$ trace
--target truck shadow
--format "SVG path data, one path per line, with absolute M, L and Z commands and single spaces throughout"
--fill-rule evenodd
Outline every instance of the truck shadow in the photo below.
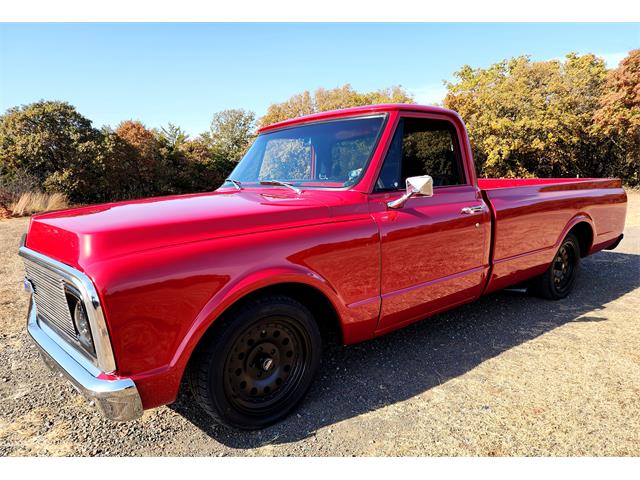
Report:
M 170 407 L 214 439 L 231 448 L 253 448 L 269 444 L 287 443 L 313 436 L 318 429 L 415 396 L 465 373 L 501 353 L 570 322 L 602 322 L 607 320 L 606 304 L 640 287 L 640 255 L 611 252 L 602 252 L 584 260 L 574 292 L 566 299 L 554 302 L 531 297 L 523 293 L 504 291 L 485 297 L 476 302 L 436 316 L 380 338 L 353 346 L 328 345 L 325 349 L 321 368 L 312 388 L 300 407 L 279 424 L 257 432 L 234 431 L 216 424 L 197 406 L 186 389 Z

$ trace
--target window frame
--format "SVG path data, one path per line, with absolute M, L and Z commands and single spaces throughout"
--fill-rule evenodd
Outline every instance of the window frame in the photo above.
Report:
M 460 127 L 447 116 L 427 113 L 423 114 L 415 112 L 400 112 L 393 126 L 393 132 L 390 136 L 383 155 L 373 186 L 371 194 L 386 194 L 403 191 L 407 188 L 403 185 L 399 185 L 396 189 L 390 188 L 380 189 L 377 185 L 378 180 L 383 171 L 384 165 L 391 150 L 398 128 L 404 128 L 404 119 L 420 119 L 425 121 L 442 122 L 447 124 L 451 129 L 451 133 L 455 135 L 454 144 L 454 154 L 459 167 L 459 171 L 463 176 L 464 182 L 452 185 L 433 186 L 434 190 L 449 189 L 454 188 L 467 187 L 472 185 L 467 163 L 463 154 Z M 400 170 L 402 173 L 402 164 Z

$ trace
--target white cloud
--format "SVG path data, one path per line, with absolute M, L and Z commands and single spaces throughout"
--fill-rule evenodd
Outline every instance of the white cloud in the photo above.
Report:
M 601 58 L 605 61 L 607 68 L 610 69 L 617 68 L 619 64 L 628 54 L 628 52 L 615 52 L 613 53 L 604 53 L 600 54 L 596 53 L 595 55 Z
M 447 88 L 441 83 L 431 83 L 421 87 L 409 88 L 408 89 L 415 97 L 415 99 L 418 104 L 429 105 L 441 104 L 446 96 Z

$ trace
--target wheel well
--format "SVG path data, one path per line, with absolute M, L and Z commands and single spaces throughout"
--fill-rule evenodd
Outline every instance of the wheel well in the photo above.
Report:
M 282 295 L 290 297 L 304 305 L 310 310 L 314 317 L 322 335 L 323 341 L 341 343 L 342 341 L 342 331 L 340 319 L 331 301 L 319 290 L 314 287 L 300 283 L 281 283 L 261 288 L 252 292 L 237 300 L 226 309 L 223 315 L 242 304 L 249 302 L 258 297 L 269 295 Z M 220 322 L 214 321 L 202 338 L 199 342 L 199 344 L 212 332 Z
M 570 229 L 570 233 L 574 234 L 578 240 L 580 248 L 580 253 L 581 257 L 587 256 L 592 245 L 593 239 L 593 232 L 591 226 L 586 222 L 580 222 Z
M 332 303 L 320 290 L 302 283 L 281 283 L 262 288 L 254 291 L 239 299 L 226 309 L 223 315 L 246 302 L 250 302 L 257 297 L 267 295 L 286 295 L 305 305 L 312 313 L 321 333 L 323 343 L 330 344 L 341 344 L 343 340 L 341 323 L 338 315 Z M 191 369 L 193 362 L 202 346 L 207 344 L 208 340 L 222 322 L 214 321 L 200 339 L 191 354 L 184 371 L 180 389 L 182 390 L 186 384 L 187 372 Z

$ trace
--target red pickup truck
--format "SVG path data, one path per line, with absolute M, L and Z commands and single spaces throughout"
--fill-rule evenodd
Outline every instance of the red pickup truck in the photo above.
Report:
M 580 258 L 617 245 L 622 238 L 627 200 L 619 179 L 477 179 L 465 126 L 457 113 L 440 108 L 411 105 L 377 105 L 316 114 L 266 126 L 225 183 L 214 192 L 96 205 L 34 216 L 20 251 L 25 263 L 25 288 L 33 292 L 27 329 L 49 365 L 66 376 L 112 420 L 130 420 L 140 416 L 143 410 L 174 402 L 184 378 L 201 406 L 220 423 L 244 429 L 259 428 L 280 420 L 303 398 L 319 365 L 324 331 L 337 331 L 345 345 L 367 340 L 512 285 L 526 284 L 532 292 L 550 299 L 562 299 L 572 290 Z

